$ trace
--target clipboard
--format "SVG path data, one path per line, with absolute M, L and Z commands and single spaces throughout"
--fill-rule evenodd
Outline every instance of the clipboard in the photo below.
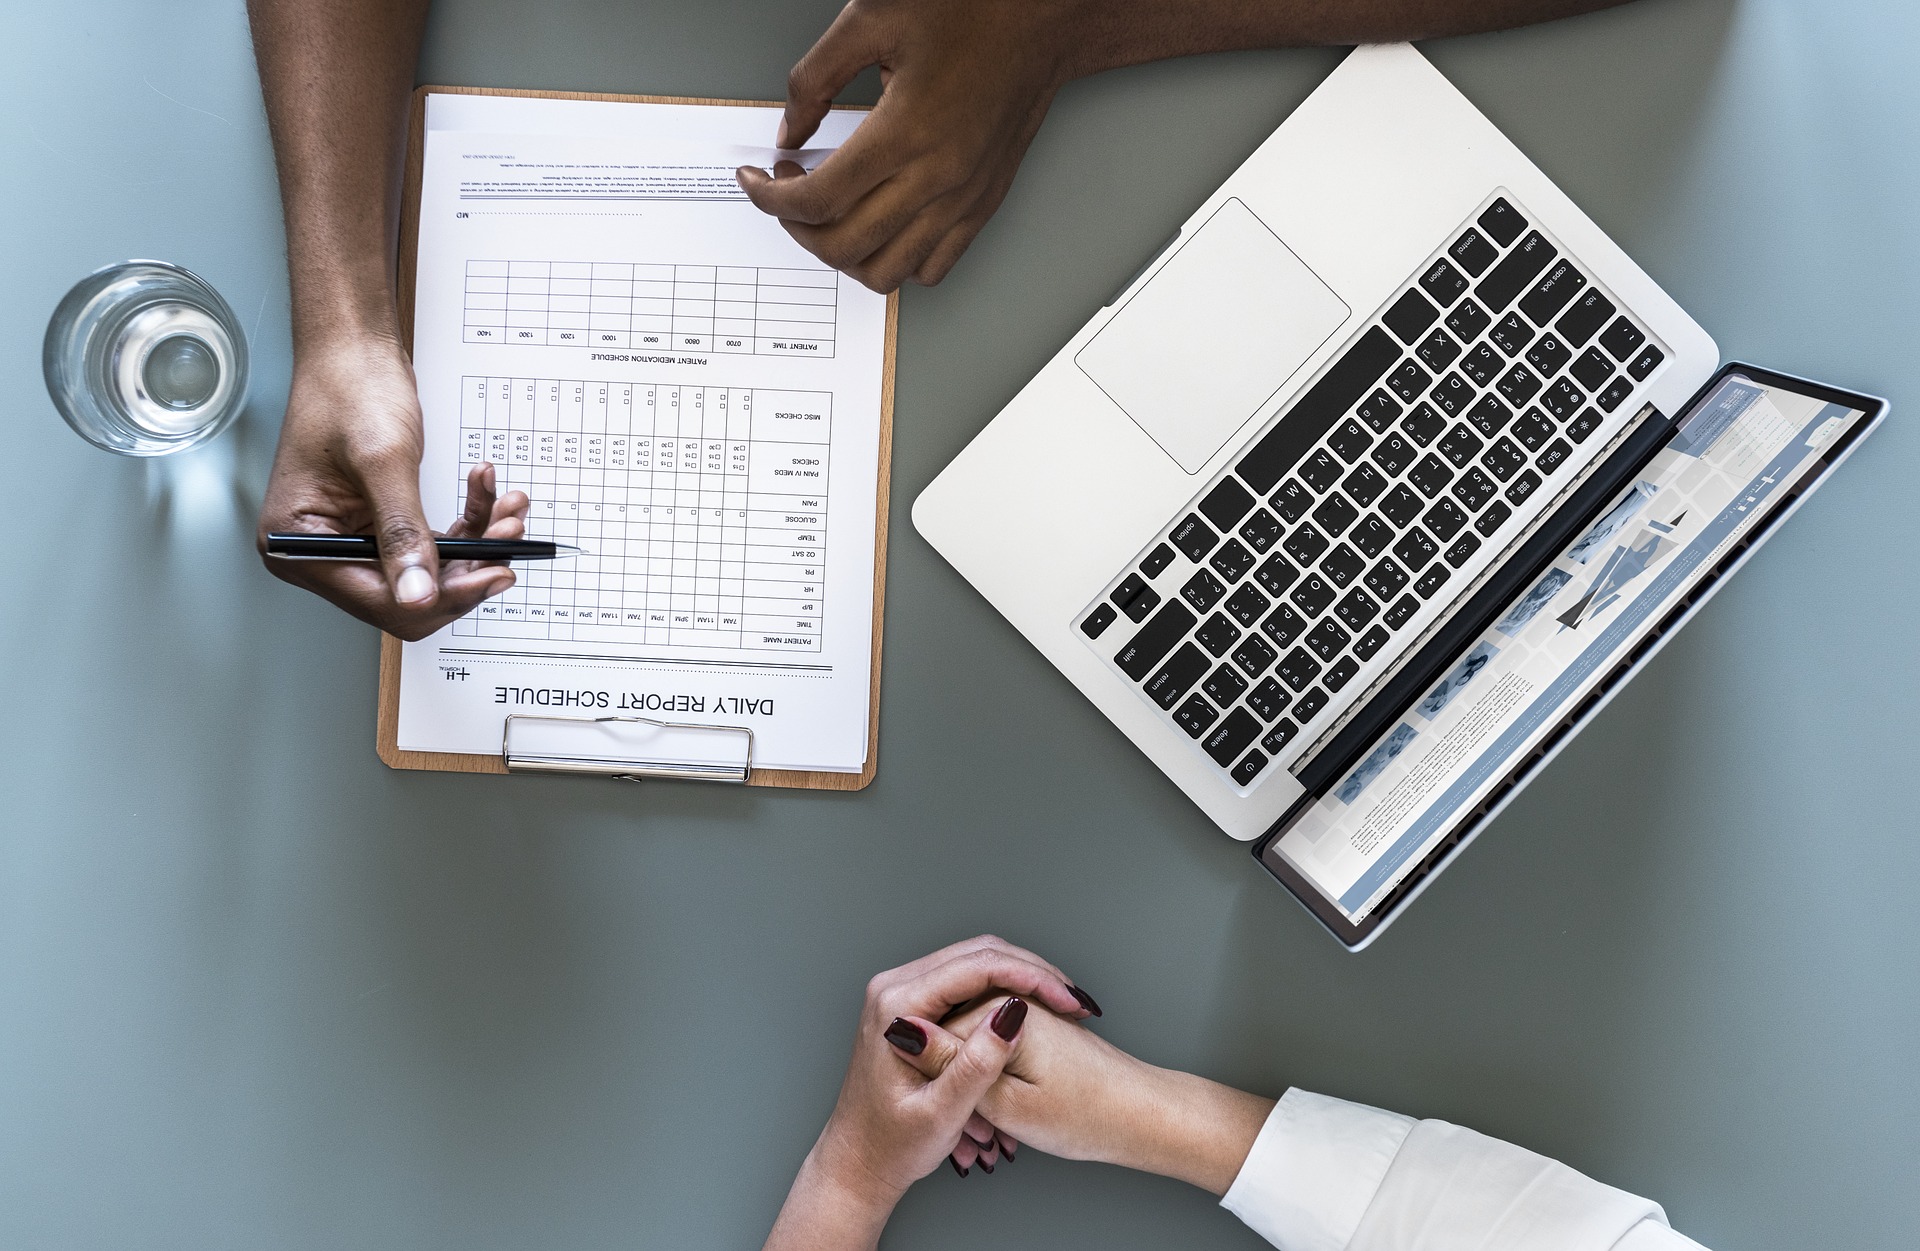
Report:
M 382 762 L 395 769 L 486 774 L 534 772 L 596 775 L 634 780 L 658 778 L 715 781 L 758 786 L 850 791 L 864 789 L 876 775 L 898 302 L 898 292 L 887 296 L 881 388 L 867 759 L 859 772 L 776 770 L 753 767 L 751 730 L 743 726 L 696 725 L 634 717 L 582 717 L 510 715 L 504 723 L 500 755 L 400 750 L 398 738 L 402 644 L 397 637 L 382 634 L 375 747 Z M 781 102 L 711 99 L 665 96 L 421 85 L 413 94 L 410 108 L 396 270 L 398 318 L 403 345 L 411 357 L 427 98 L 434 93 L 725 107 L 783 107 Z M 567 740 L 575 750 L 555 751 L 555 737 Z M 835 106 L 838 111 L 868 111 L 860 106 Z

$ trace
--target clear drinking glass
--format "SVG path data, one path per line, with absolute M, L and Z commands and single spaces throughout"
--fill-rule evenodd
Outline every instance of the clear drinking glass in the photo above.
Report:
M 213 438 L 229 425 L 244 405 L 249 378 L 246 341 L 229 305 L 214 288 L 186 269 L 165 262 L 131 260 L 97 270 L 75 286 L 61 302 L 49 323 L 43 347 L 43 370 L 50 395 L 67 423 L 86 440 L 108 451 L 135 456 L 158 456 L 186 450 Z

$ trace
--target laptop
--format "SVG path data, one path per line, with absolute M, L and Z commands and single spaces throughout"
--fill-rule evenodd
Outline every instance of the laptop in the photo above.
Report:
M 1743 366 L 1723 370 L 1712 339 L 1411 46 L 1357 48 L 918 497 L 915 527 L 1228 835 L 1242 841 L 1351 950 L 1366 946 L 1767 531 L 1884 415 L 1885 403 Z

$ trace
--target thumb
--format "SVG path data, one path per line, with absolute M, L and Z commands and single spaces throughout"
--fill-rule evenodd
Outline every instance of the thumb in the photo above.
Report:
M 377 467 L 364 471 L 364 483 L 374 514 L 375 529 L 379 542 L 382 568 L 395 601 L 409 610 L 430 607 L 439 595 L 439 559 L 434 544 L 434 535 L 426 521 L 419 493 L 418 466 L 398 457 L 385 460 Z
M 987 1021 L 987 1028 L 979 1029 L 954 1049 L 942 1072 L 931 1080 L 926 1089 L 927 1096 L 954 1118 L 955 1125 L 963 1123 L 984 1098 L 1017 1050 L 1028 1007 L 1023 999 L 1010 996 L 993 1009 Z

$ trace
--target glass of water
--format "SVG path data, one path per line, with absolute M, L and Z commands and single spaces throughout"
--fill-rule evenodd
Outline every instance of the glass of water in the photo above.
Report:
M 133 260 L 99 269 L 79 282 L 61 302 L 50 321 L 43 346 L 43 370 L 50 395 L 67 423 L 86 440 L 108 451 L 135 456 L 157 456 L 182 451 L 212 439 L 230 424 L 246 402 L 249 357 L 244 337 L 230 307 L 214 288 L 186 269 L 165 262 Z

